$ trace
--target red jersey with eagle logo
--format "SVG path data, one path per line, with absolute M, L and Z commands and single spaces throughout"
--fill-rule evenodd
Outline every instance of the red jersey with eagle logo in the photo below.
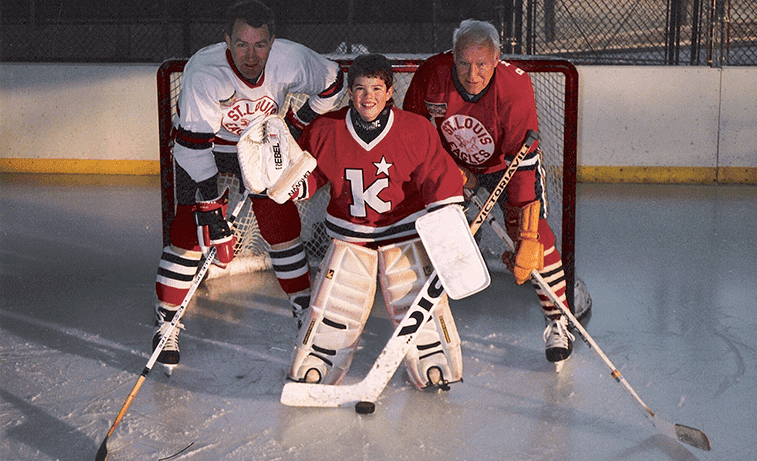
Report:
M 356 133 L 351 118 L 360 116 L 346 107 L 338 111 L 319 116 L 308 126 L 298 140 L 300 146 L 316 158 L 318 166 L 301 189 L 299 198 L 308 198 L 321 186 L 330 184 L 330 199 L 327 209 L 326 226 L 331 237 L 356 243 L 394 241 L 416 236 L 414 221 L 424 213 L 427 207 L 462 202 L 462 177 L 455 163 L 443 149 L 438 136 L 429 122 L 416 115 L 393 107 L 386 126 L 378 137 L 369 143 L 364 142 Z
M 505 169 L 509 161 L 517 154 L 525 139 L 528 130 L 539 131 L 532 84 L 529 75 L 518 68 L 503 61 L 499 62 L 488 87 L 479 95 L 470 100 L 463 97 L 455 82 L 454 60 L 452 52 L 448 51 L 431 57 L 422 63 L 415 73 L 404 99 L 404 108 L 428 118 L 433 121 L 448 152 L 454 156 L 457 162 L 477 174 L 490 173 Z M 535 164 L 535 144 L 531 152 L 521 164 L 521 169 L 527 170 Z

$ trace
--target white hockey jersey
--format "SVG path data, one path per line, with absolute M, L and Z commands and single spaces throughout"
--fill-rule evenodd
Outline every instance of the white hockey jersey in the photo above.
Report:
M 302 93 L 310 95 L 309 106 L 317 113 L 321 114 L 336 108 L 338 101 L 346 88 L 339 65 L 304 46 L 285 39 L 275 39 L 272 46 L 264 72 L 254 85 L 243 79 L 234 66 L 231 56 L 225 43 L 214 44 L 200 50 L 187 62 L 181 80 L 182 87 L 177 109 L 174 156 L 179 165 L 197 182 L 210 178 L 218 171 L 215 163 L 214 152 L 235 153 L 237 141 L 241 132 L 249 125 L 256 123 L 267 115 L 280 112 L 288 93 Z

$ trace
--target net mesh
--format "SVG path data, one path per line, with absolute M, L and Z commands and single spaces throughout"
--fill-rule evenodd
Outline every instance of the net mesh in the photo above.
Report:
M 506 59 L 528 72 L 533 82 L 540 129 L 540 141 L 544 179 L 548 202 L 548 221 L 557 239 L 556 245 L 563 257 L 567 278 L 573 282 L 573 234 L 575 170 L 575 120 L 571 117 L 569 105 L 577 105 L 577 95 L 570 87 L 578 83 L 568 81 L 574 68 L 565 61 Z M 238 240 L 235 259 L 223 274 L 233 274 L 270 268 L 269 247 L 260 234 L 250 203 L 246 203 L 234 225 Z M 329 196 L 328 187 L 323 187 L 310 200 L 297 202 L 302 222 L 302 238 L 310 264 L 315 266 L 324 255 L 329 243 L 324 224 L 325 212 Z M 159 81 L 159 102 L 162 124 L 169 124 L 176 112 L 176 100 L 180 91 L 181 70 L 185 61 L 175 60 L 164 63 Z M 174 207 L 173 200 L 174 177 L 172 167 L 170 127 L 161 127 L 164 211 L 164 235 Z M 505 270 L 500 258 L 505 247 L 500 237 L 487 226 L 483 226 L 477 237 L 483 255 L 491 270 Z M 405 92 L 421 59 L 394 61 L 394 102 L 397 107 L 402 107 Z M 228 186 L 230 190 L 230 210 L 241 199 L 240 179 L 231 174 L 221 174 L 219 181 L 219 192 Z M 287 99 L 280 113 L 285 113 L 290 105 L 297 109 L 306 99 L 305 95 L 292 94 Z M 503 223 L 501 212 L 497 206 L 494 211 L 496 219 Z M 340 108 L 349 102 L 345 94 L 340 103 Z M 347 70 L 349 62 L 344 60 L 341 65 Z M 222 272 L 214 271 L 211 276 L 218 276 Z M 471 208 L 468 213 L 473 216 L 476 210 Z

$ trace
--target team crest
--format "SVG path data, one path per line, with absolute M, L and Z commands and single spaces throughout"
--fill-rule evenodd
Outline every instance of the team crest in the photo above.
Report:
M 238 136 L 243 132 L 246 127 L 260 123 L 265 116 L 278 113 L 278 105 L 270 96 L 265 96 L 254 100 L 246 99 L 234 100 L 232 104 L 224 110 L 221 122 L 222 127 L 228 132 Z
M 425 100 L 426 107 L 429 114 L 433 117 L 442 117 L 446 114 L 447 108 L 447 103 L 432 103 Z
M 447 142 L 449 143 L 451 152 L 457 157 L 464 162 L 473 165 L 481 165 L 491 158 L 495 149 L 493 136 L 488 131 L 484 125 L 476 118 L 465 115 L 454 115 L 442 121 L 441 130 Z

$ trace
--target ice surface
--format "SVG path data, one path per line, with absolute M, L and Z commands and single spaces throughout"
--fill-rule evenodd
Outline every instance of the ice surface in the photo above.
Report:
M 757 187 L 725 186 L 580 185 L 578 194 L 577 270 L 592 293 L 594 308 L 587 330 L 649 407 L 666 420 L 703 430 L 713 442 L 712 452 L 699 451 L 660 434 L 587 346 L 580 342 L 559 376 L 544 358 L 541 320 L 535 293 L 529 286 L 516 286 L 510 276 L 495 273 L 489 289 L 451 304 L 463 342 L 465 380 L 446 393 L 415 391 L 400 370 L 379 400 L 375 414 L 360 416 L 351 407 L 330 409 L 284 407 L 278 402 L 295 330 L 286 300 L 271 272 L 214 280 L 201 287 L 185 318 L 186 331 L 181 334 L 182 362 L 170 379 L 154 369 L 108 443 L 109 460 L 156 460 L 173 456 L 171 460 L 645 460 L 757 460 L 757 338 L 755 334 Z M 149 357 L 155 270 L 161 249 L 158 177 L 0 175 L 0 460 L 91 460 Z M 379 299 L 347 379 L 355 381 L 364 376 L 392 331 Z

